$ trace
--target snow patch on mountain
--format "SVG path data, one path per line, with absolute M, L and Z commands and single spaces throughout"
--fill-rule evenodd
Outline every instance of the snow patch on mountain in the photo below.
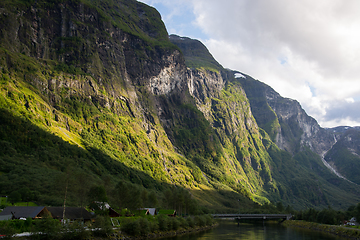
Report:
M 247 78 L 245 76 L 240 73 L 235 73 L 234 76 L 236 78 Z

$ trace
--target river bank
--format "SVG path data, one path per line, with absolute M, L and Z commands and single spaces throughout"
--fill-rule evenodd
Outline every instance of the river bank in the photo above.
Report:
M 217 223 L 212 224 L 214 225 L 201 227 L 196 227 L 185 229 L 180 229 L 176 231 L 161 231 L 154 233 L 150 233 L 145 236 L 131 236 L 124 233 L 117 229 L 114 229 L 114 231 L 110 236 L 106 237 L 91 237 L 92 240 L 102 240 L 106 239 L 117 240 L 133 240 L 154 239 L 159 239 L 167 237 L 181 236 L 182 235 L 201 232 L 209 230 L 214 228 L 218 226 L 219 224 Z M 19 240 L 25 240 L 30 238 L 32 234 L 30 233 L 23 233 L 21 234 L 17 234 L 12 237 L 15 238 Z
M 133 236 L 127 235 L 123 233 L 120 231 L 116 231 L 108 238 L 106 239 L 119 240 L 132 240 L 153 239 L 159 239 L 167 237 L 179 236 L 181 235 L 195 233 L 209 230 L 218 226 L 220 224 L 216 223 L 210 226 L 198 227 L 196 227 L 185 229 L 180 229 L 176 231 L 167 231 L 154 233 L 150 233 L 145 236 Z M 100 239 L 104 239 L 102 238 L 97 238 Z
M 303 221 L 299 220 L 287 220 L 282 223 L 283 226 L 300 228 L 312 230 L 325 232 L 331 234 L 341 237 L 342 237 L 354 240 L 360 240 L 360 229 L 356 229 L 342 226 L 331 225 L 321 224 L 310 222 Z

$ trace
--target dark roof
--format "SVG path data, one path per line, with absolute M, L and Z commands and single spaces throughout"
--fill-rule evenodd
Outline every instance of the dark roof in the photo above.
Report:
M 6 215 L 10 215 L 14 214 L 14 215 L 16 219 L 23 218 L 34 218 L 39 217 L 39 215 L 43 210 L 47 211 L 46 208 L 47 207 L 41 206 L 36 207 L 34 206 L 9 206 L 11 207 L 6 207 L 0 214 L 0 216 Z
M 75 207 L 66 207 L 65 210 L 65 218 L 68 219 L 72 220 L 81 219 L 88 220 L 93 218 L 92 214 L 88 212 L 85 208 Z M 47 207 L 47 208 L 50 212 L 53 218 L 58 219 L 62 219 L 63 215 L 63 212 L 64 208 L 62 207 Z
M 118 212 L 113 209 L 114 208 L 109 207 L 109 216 L 112 217 L 119 217 L 120 215 Z

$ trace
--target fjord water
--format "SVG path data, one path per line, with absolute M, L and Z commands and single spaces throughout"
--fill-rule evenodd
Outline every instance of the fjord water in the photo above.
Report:
M 201 233 L 191 234 L 169 238 L 163 238 L 166 240 L 340 240 L 343 239 L 335 236 L 320 232 L 288 227 L 284 227 L 279 224 L 275 223 L 240 223 L 239 225 L 233 221 L 221 221 L 218 227 Z

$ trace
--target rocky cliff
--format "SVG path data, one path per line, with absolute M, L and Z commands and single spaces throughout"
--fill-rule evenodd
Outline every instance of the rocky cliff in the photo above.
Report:
M 360 179 L 358 174 L 358 170 L 360 166 L 360 148 L 359 150 L 360 142 L 360 133 L 359 128 L 343 127 L 341 132 L 340 129 L 341 128 L 329 129 L 336 136 L 336 142 L 333 147 L 329 150 L 325 156 L 325 159 L 329 165 L 333 168 L 343 177 L 356 184 L 360 184 Z
M 240 80 L 250 101 L 253 111 L 255 117 L 260 126 L 265 129 L 279 148 L 287 151 L 293 154 L 302 150 L 307 147 L 319 155 L 324 155 L 335 144 L 334 135 L 329 131 L 320 127 L 316 120 L 306 114 L 298 102 L 294 100 L 282 97 L 270 87 L 259 81 L 252 79 L 249 75 L 245 78 L 240 78 Z

